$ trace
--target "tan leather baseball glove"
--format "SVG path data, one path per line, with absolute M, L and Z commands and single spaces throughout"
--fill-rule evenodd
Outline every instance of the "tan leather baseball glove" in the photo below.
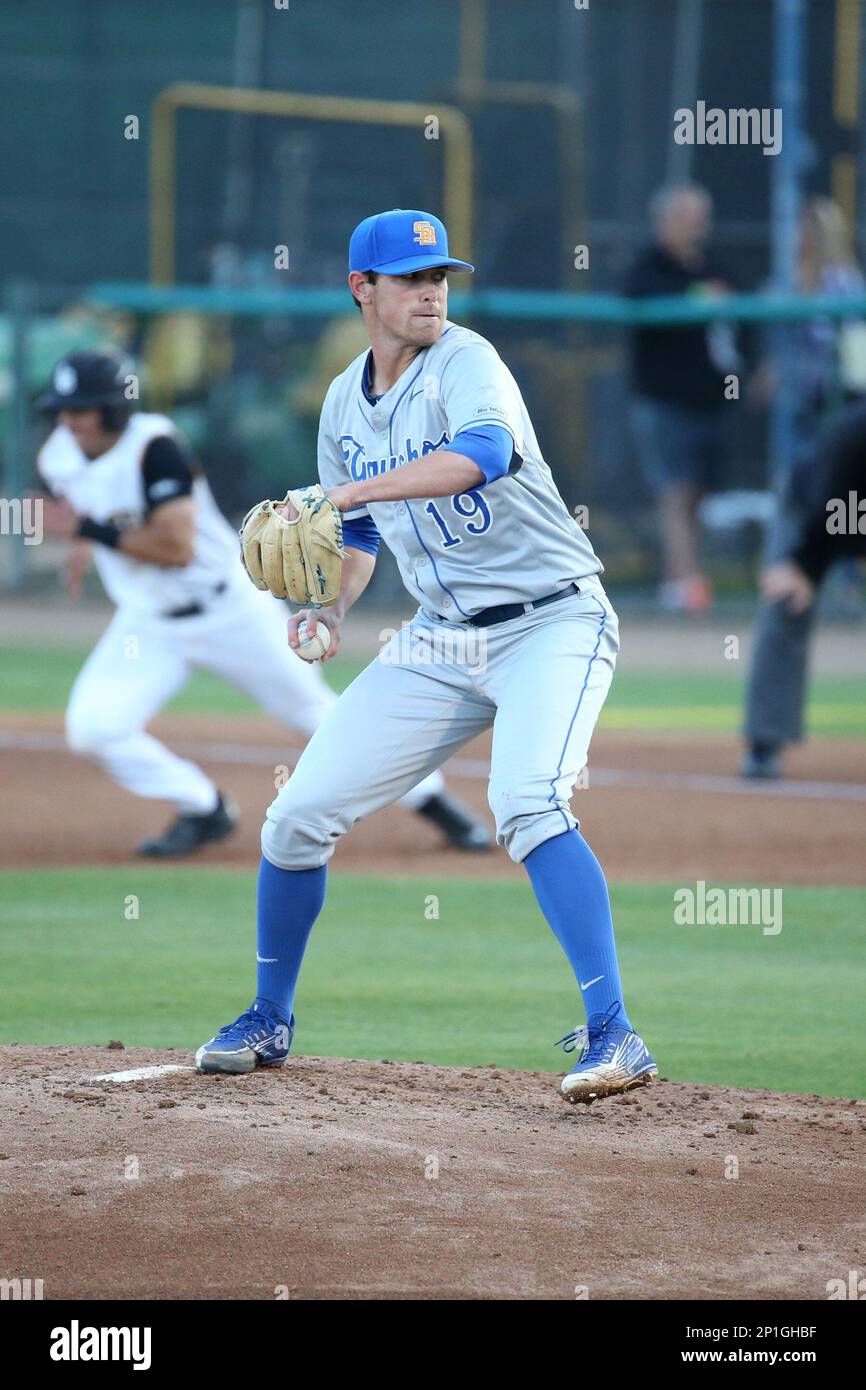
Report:
M 336 599 L 340 591 L 342 566 L 344 555 L 341 512 L 318 484 L 287 492 L 282 503 L 266 500 L 249 510 L 240 530 L 241 554 L 245 570 L 256 587 L 303 605 L 328 605 Z M 292 519 L 287 519 L 274 509 L 291 503 Z

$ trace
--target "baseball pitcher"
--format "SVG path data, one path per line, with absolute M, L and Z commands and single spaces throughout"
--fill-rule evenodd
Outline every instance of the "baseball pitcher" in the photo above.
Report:
M 312 736 L 290 780 L 271 804 L 263 826 L 258 905 L 258 987 L 252 1006 L 197 1051 L 197 1066 L 204 1071 L 244 1072 L 285 1061 L 295 1026 L 293 1002 L 305 946 L 325 897 L 327 865 L 338 840 L 357 820 L 392 802 L 482 730 L 493 729 L 489 797 L 499 843 L 529 874 L 539 905 L 571 963 L 588 1021 L 560 1040 L 575 1062 L 562 1084 L 564 1095 L 584 1102 L 647 1082 L 657 1067 L 625 1010 L 605 878 L 570 809 L 570 797 L 612 678 L 618 647 L 618 621 L 601 583 L 601 564 L 558 493 L 514 379 L 490 342 L 447 317 L 448 274 L 474 268 L 450 256 L 444 223 L 428 212 L 396 209 L 366 218 L 351 237 L 348 280 L 371 344 L 332 384 L 321 412 L 318 453 L 319 483 L 250 515 L 245 533 L 245 558 L 254 581 L 280 588 L 293 573 L 305 594 L 340 592 L 330 606 L 305 608 L 290 622 L 292 644 L 303 621 L 309 633 L 324 625 L 335 650 L 346 613 L 369 582 L 381 539 L 393 550 L 406 588 L 418 604 L 408 643 L 399 634 L 341 695 Z M 341 566 L 333 548 L 334 520 L 329 507 L 341 514 L 343 554 Z

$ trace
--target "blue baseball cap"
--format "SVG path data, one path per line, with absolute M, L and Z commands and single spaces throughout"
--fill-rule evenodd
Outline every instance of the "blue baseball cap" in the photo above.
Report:
M 474 271 L 474 265 L 449 257 L 447 232 L 443 222 L 431 213 L 415 210 L 394 209 L 365 218 L 355 229 L 351 237 L 349 251 L 349 271 L 371 271 L 394 275 L 435 267 Z

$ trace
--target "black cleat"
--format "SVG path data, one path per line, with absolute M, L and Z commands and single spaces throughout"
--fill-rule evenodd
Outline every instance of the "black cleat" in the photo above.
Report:
M 443 831 L 449 846 L 468 852 L 487 852 L 493 848 L 494 840 L 487 828 L 474 818 L 467 808 L 447 795 L 433 795 L 417 809 L 417 813 L 429 819 Z
M 235 803 L 220 792 L 217 805 L 213 812 L 204 815 L 194 814 L 180 814 L 162 835 L 144 840 L 137 847 L 137 853 L 149 857 L 179 857 L 193 853 L 209 843 L 221 840 L 232 834 L 238 824 L 238 813 Z
M 772 780 L 780 778 L 782 774 L 780 757 L 781 745 L 776 743 L 756 741 L 751 744 L 741 764 L 741 776 L 750 779 Z

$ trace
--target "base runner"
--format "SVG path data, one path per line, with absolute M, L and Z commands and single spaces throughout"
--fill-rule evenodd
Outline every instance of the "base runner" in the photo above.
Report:
M 238 816 L 231 801 L 196 764 L 177 755 L 145 730 L 148 722 L 176 695 L 196 668 L 210 670 L 243 691 L 280 722 L 309 736 L 337 699 L 316 666 L 297 658 L 287 646 L 286 605 L 250 586 L 239 561 L 237 535 L 217 507 L 206 479 L 165 415 L 134 412 L 125 397 L 132 366 L 111 353 L 78 352 L 56 365 L 52 389 L 36 404 L 58 421 L 39 454 L 36 469 L 53 496 L 43 501 L 43 532 L 73 540 L 69 568 L 77 583 L 91 547 L 100 578 L 118 609 L 75 681 L 66 713 L 66 738 L 72 750 L 97 762 L 116 783 L 139 796 L 172 802 L 178 814 L 165 833 L 142 841 L 138 852 L 153 857 L 180 857 L 231 834 Z M 441 774 L 433 773 L 407 788 L 401 802 L 440 827 L 449 843 L 467 851 L 491 847 L 489 832 L 445 792 Z

